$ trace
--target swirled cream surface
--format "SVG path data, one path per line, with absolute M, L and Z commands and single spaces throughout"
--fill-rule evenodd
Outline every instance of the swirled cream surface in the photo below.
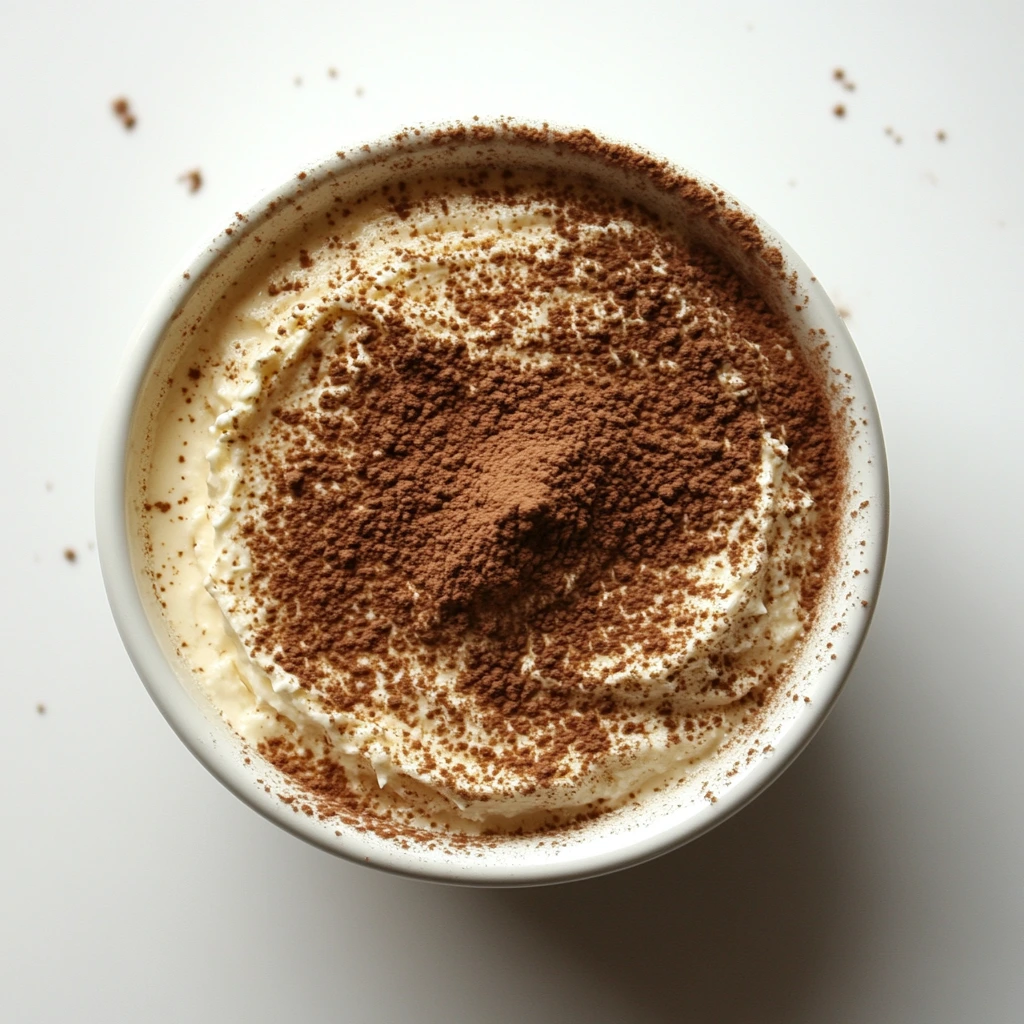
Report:
M 197 323 L 156 422 L 144 512 L 152 579 L 183 659 L 232 727 L 294 784 L 312 812 L 358 822 L 474 832 L 545 827 L 616 808 L 645 785 L 673 784 L 752 727 L 782 682 L 808 624 L 826 566 L 830 523 L 818 494 L 830 465 L 827 401 L 785 326 L 727 265 L 646 212 L 584 179 L 494 171 L 394 183 L 329 211 L 288 242 L 279 242 Z

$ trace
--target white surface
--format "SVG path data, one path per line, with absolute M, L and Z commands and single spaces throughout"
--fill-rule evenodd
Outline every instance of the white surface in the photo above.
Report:
M 590 4 L 289 4 L 5 4 L 0 12 L 5 144 L 0 170 L 4 331 L 2 622 L 7 686 L 0 731 L 3 831 L 0 847 L 0 1018 L 7 1020 L 308 1020 L 481 1021 L 1017 1021 L 1024 1003 L 1024 781 L 1019 754 L 1024 692 L 1017 642 L 1024 568 L 1018 532 L 1024 489 L 1015 409 L 1024 367 L 1016 296 L 1024 267 L 1019 169 L 1024 158 L 1020 5 Z M 711 835 L 653 864 L 591 883 L 522 892 L 462 892 L 384 877 L 332 860 L 264 822 L 211 779 L 172 734 L 134 676 L 107 611 L 91 541 L 92 466 L 99 419 L 127 338 L 149 298 L 182 255 L 258 192 L 318 155 L 415 120 L 503 112 L 586 124 L 637 141 L 716 178 L 782 231 L 844 307 L 874 385 L 886 430 L 894 505 L 887 577 L 870 637 L 841 702 L 812 746 L 772 790 Z M 131 98 L 140 125 L 126 134 L 108 110 L 117 94 Z M 190 196 L 176 175 L 199 165 L 207 184 Z M 830 77 L 840 64 L 859 87 L 845 94 Z

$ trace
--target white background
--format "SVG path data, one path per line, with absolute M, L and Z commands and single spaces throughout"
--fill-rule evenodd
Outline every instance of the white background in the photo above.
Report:
M 1023 17 L 1019 3 L 680 3 L 229 2 L 0 2 L 2 374 L 0 491 L 3 687 L 0 721 L 0 1020 L 185 1021 L 1019 1021 L 1024 1013 L 1024 671 L 1020 660 L 1022 553 L 1021 333 Z M 659 861 L 606 879 L 534 891 L 460 891 L 401 880 L 336 861 L 270 826 L 219 786 L 172 735 L 135 677 L 107 611 L 93 541 L 92 477 L 99 422 L 134 324 L 166 276 L 258 194 L 323 155 L 424 119 L 505 113 L 575 123 L 633 140 L 720 181 L 785 235 L 845 310 L 877 393 L 891 462 L 892 530 L 887 573 L 872 631 L 842 699 L 812 746 L 770 791 L 711 835 Z M 130 134 L 111 115 L 110 100 L 125 94 L 140 119 Z M 193 196 L 176 177 L 198 165 L 206 184 Z M 858 88 L 845 93 L 831 76 L 842 65 Z

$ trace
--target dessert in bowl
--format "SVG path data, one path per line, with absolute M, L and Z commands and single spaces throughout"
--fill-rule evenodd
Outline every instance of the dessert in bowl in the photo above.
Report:
M 201 761 L 251 805 L 300 836 L 351 859 L 416 876 L 472 884 L 533 884 L 601 873 L 648 858 L 701 834 L 763 789 L 804 746 L 836 698 L 869 624 L 884 557 L 888 492 L 881 435 L 868 381 L 844 326 L 819 285 L 774 232 L 716 186 L 639 150 L 575 131 L 509 122 L 416 128 L 310 167 L 236 220 L 167 290 L 146 318 L 129 360 L 101 454 L 97 507 L 104 572 L 121 635 L 155 701 Z

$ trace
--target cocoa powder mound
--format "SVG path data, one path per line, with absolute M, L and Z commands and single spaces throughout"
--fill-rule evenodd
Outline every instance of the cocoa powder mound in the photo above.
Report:
M 653 657 L 663 651 L 666 629 L 696 625 L 659 600 L 658 572 L 716 557 L 728 563 L 750 536 L 729 537 L 722 525 L 737 521 L 758 500 L 763 432 L 787 442 L 791 462 L 821 510 L 811 558 L 777 553 L 800 592 L 808 622 L 831 561 L 843 467 L 824 389 L 787 328 L 758 292 L 711 251 L 684 241 L 649 212 L 584 180 L 548 176 L 538 196 L 554 228 L 554 246 L 496 253 L 483 265 L 468 269 L 439 254 L 443 297 L 459 313 L 440 333 L 415 328 L 402 307 L 411 300 L 398 283 L 357 326 L 344 331 L 327 315 L 304 364 L 313 403 L 275 406 L 275 444 L 253 452 L 255 507 L 242 526 L 252 561 L 252 590 L 265 612 L 255 649 L 319 695 L 331 715 L 373 708 L 377 670 L 384 671 L 387 709 L 414 730 L 425 713 L 413 666 L 451 675 L 461 704 L 438 692 L 425 695 L 452 751 L 512 772 L 526 791 L 598 766 L 619 736 L 645 730 L 650 713 L 680 738 L 721 723 L 710 716 L 681 719 L 672 701 L 644 710 L 615 702 L 582 671 L 586 662 L 603 655 L 619 670 L 628 644 Z M 332 759 L 279 739 L 265 745 L 262 753 L 316 794 L 317 808 L 346 818 L 366 812 L 367 800 Z M 449 181 L 445 187 L 481 205 L 537 206 L 538 192 L 523 194 L 513 172 L 484 171 Z M 404 220 L 412 202 L 404 185 L 384 190 L 390 208 Z M 718 656 L 716 685 L 727 690 L 738 678 L 729 652 Z M 542 330 L 521 331 L 540 295 L 548 313 Z M 431 766 L 454 793 L 464 791 L 457 767 Z M 494 739 L 484 745 L 471 737 L 466 706 Z M 270 286 L 271 296 L 306 287 L 299 279 Z M 308 272 L 319 258 L 303 248 L 299 267 Z M 729 374 L 743 379 L 740 390 L 722 384 Z M 748 230 L 740 245 L 763 244 Z M 743 700 L 763 702 L 765 687 Z

